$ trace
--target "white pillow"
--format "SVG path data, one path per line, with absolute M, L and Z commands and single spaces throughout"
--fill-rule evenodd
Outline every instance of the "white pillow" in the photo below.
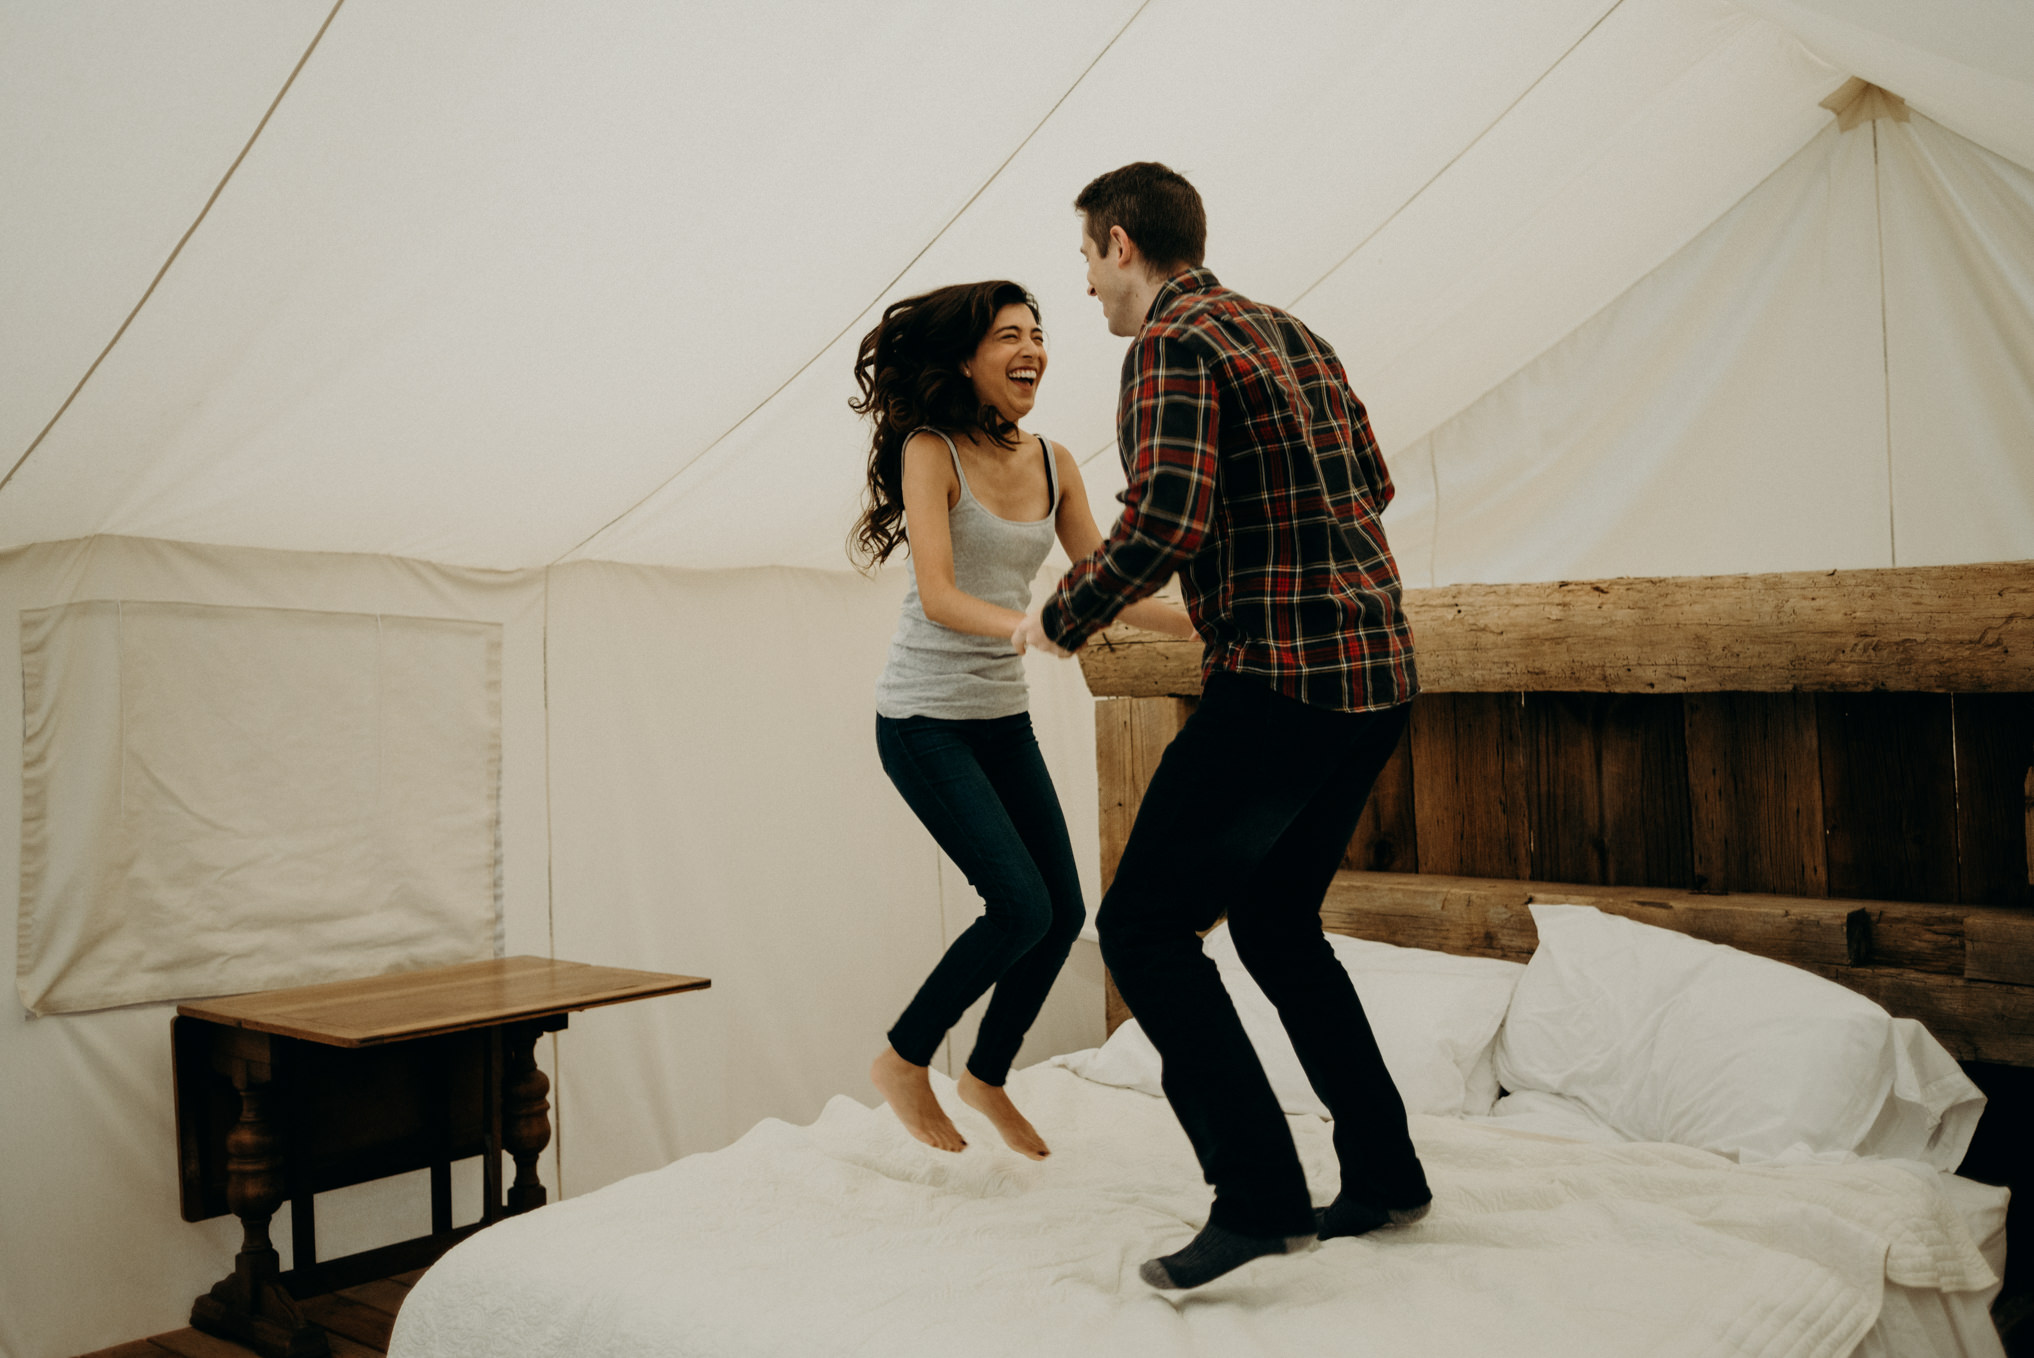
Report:
M 1802 969 L 1576 905 L 1532 905 L 1540 943 L 1515 991 L 1496 1049 L 1496 1070 L 1505 1089 L 1544 1091 L 1573 1099 L 1632 1140 L 1675 1142 L 1751 1161 L 1835 1152 L 1911 1158 L 1952 1170 L 1966 1147 L 1983 1097 L 1921 1025 L 1895 1021 L 1876 1003 Z
M 1495 959 L 1463 957 L 1330 935 L 1330 943 L 1354 984 L 1382 1056 L 1409 1112 L 1444 1116 L 1488 1113 L 1498 1093 L 1491 1052 L 1514 985 L 1526 969 L 1522 964 Z M 1204 940 L 1284 1111 L 1329 1116 L 1309 1083 L 1272 1004 L 1242 966 L 1224 924 Z M 1075 1072 L 1092 1081 L 1161 1094 L 1159 1056 L 1134 1019 L 1125 1023 Z

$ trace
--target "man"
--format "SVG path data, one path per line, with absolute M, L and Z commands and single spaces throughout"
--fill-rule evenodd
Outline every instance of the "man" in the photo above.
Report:
M 1186 605 L 1206 646 L 1203 697 L 1156 769 L 1097 921 L 1103 954 L 1121 994 L 1164 1059 L 1163 1087 L 1215 1192 L 1207 1226 L 1181 1251 L 1147 1261 L 1140 1273 L 1155 1288 L 1194 1288 L 1249 1260 L 1423 1216 L 1431 1195 L 1407 1131 L 1406 1115 L 1352 986 L 1320 930 L 1319 907 L 1377 775 L 1399 741 L 1417 683 L 1397 572 L 1378 519 L 1393 493 L 1364 412 L 1331 348 L 1290 315 L 1227 290 L 1202 266 L 1206 218 L 1196 190 L 1163 164 L 1137 162 L 1096 178 L 1076 199 L 1089 284 L 1114 334 L 1133 338 L 1123 366 L 1118 426 L 1128 484 L 1115 530 L 1013 634 L 1013 644 L 1068 654 L 1120 611 L 1180 572 Z M 1199 936 L 1226 912 L 1238 955 L 1278 1010 L 1311 1083 L 1333 1116 L 1342 1187 L 1332 1206 L 1317 1214 L 1281 1110 Z

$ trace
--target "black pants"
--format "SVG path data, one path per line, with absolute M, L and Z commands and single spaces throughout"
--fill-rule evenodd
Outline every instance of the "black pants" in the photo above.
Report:
M 1228 995 L 1197 936 L 1226 912 L 1238 956 L 1276 1007 L 1310 1082 L 1332 1116 L 1343 1192 L 1379 1208 L 1417 1205 L 1430 1195 L 1408 1133 L 1404 1106 L 1379 1053 L 1355 990 L 1322 933 L 1318 910 L 1373 784 L 1406 727 L 1408 707 L 1348 714 L 1310 707 L 1251 677 L 1217 672 L 1153 775 L 1098 921 L 1102 952 L 1120 993 L 1163 1058 L 1163 1087 L 1215 1192 L 1210 1223 L 1250 1235 L 1296 1235 L 1313 1230 L 1309 1190 L 1282 1112 Z
M 877 716 L 877 743 L 882 765 L 904 799 L 983 898 L 984 914 L 954 940 L 888 1035 L 894 1050 L 913 1064 L 928 1065 L 948 1030 L 977 998 L 994 987 L 966 1068 L 985 1084 L 1001 1085 L 1085 921 L 1085 907 L 1064 817 L 1026 712 L 1006 717 L 976 720 Z

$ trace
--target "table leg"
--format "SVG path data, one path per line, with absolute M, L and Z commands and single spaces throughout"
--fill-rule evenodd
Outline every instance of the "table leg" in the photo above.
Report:
M 548 1192 L 539 1179 L 536 1166 L 539 1155 L 551 1140 L 552 1130 L 547 1116 L 549 1079 L 536 1064 L 534 1048 L 542 1029 L 536 1024 L 514 1026 L 506 1032 L 503 1137 L 517 1170 L 508 1195 L 508 1212 L 513 1215 L 545 1205 Z
M 324 1330 L 305 1318 L 294 1300 L 278 1281 L 279 1259 L 269 1237 L 270 1222 L 283 1197 L 281 1144 L 269 1115 L 267 1074 L 249 1062 L 235 1061 L 233 1079 L 241 1101 L 241 1114 L 227 1137 L 227 1203 L 243 1224 L 243 1242 L 233 1272 L 195 1300 L 190 1318 L 194 1328 L 244 1344 L 266 1358 L 327 1358 L 329 1346 Z

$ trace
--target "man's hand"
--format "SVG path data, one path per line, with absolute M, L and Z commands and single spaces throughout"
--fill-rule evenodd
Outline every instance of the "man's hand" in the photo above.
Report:
M 1044 629 L 1042 622 L 1043 603 L 1032 609 L 1011 635 L 1011 643 L 1019 656 L 1033 648 L 1059 658 L 1068 658 L 1072 653 L 1057 645 Z

